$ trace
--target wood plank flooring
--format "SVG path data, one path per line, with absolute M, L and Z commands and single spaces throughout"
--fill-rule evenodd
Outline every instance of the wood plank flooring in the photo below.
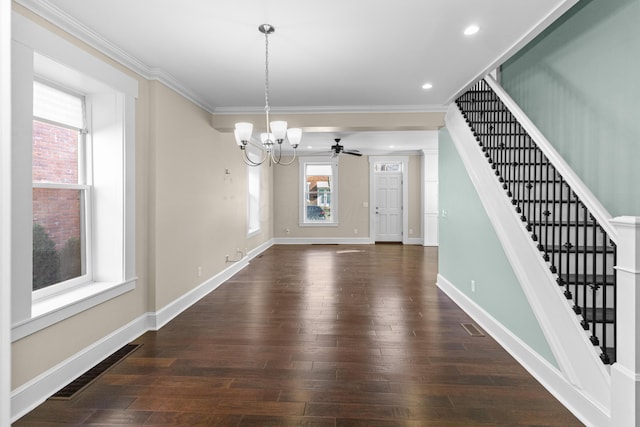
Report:
M 436 287 L 437 249 L 380 243 L 368 246 L 322 245 L 271 247 L 248 267 L 157 332 L 148 332 L 135 341 L 144 345 L 70 401 L 47 401 L 14 424 L 20 426 L 92 425 L 273 426 L 313 426 L 320 427 L 365 426 L 581 426 L 580 422 L 538 383 L 490 337 L 471 337 L 459 324 L 473 321 Z

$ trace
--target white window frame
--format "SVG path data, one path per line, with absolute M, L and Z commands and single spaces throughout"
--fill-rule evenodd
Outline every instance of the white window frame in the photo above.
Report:
M 136 279 L 135 268 L 135 100 L 138 94 L 137 80 L 14 11 L 12 15 L 13 22 L 12 65 L 12 196 L 11 200 L 12 224 L 11 248 L 13 253 L 11 305 L 12 341 L 15 341 L 125 293 L 135 289 Z M 33 117 L 33 82 L 36 76 L 87 96 L 87 110 L 91 110 L 92 131 L 90 147 L 93 152 L 92 184 L 96 190 L 89 201 L 95 214 L 92 219 L 93 280 L 34 300 L 32 289 L 32 220 L 31 134 Z
M 246 166 L 247 172 L 247 237 L 252 237 L 261 233 L 261 210 L 260 206 L 261 202 L 262 170 L 262 166 Z M 247 148 L 247 154 L 249 158 L 257 162 L 261 159 L 261 153 L 259 148 L 249 145 Z M 253 179 L 257 181 L 257 188 L 252 188 L 251 183 Z M 256 192 L 252 202 L 253 191 Z
M 339 223 L 339 196 L 338 192 L 339 184 L 338 170 L 339 171 L 338 157 L 330 158 L 306 157 L 299 157 L 299 226 L 304 227 L 336 227 Z M 330 165 L 332 170 L 331 206 L 331 221 L 311 221 L 307 220 L 306 209 L 306 165 Z

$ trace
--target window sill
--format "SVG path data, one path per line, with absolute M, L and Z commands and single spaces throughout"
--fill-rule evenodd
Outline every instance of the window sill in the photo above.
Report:
M 80 286 L 33 302 L 31 318 L 13 325 L 12 330 L 12 342 L 16 341 L 79 313 L 135 289 L 137 279 L 133 278 L 121 283 L 107 282 L 96 282 Z
M 340 224 L 333 222 L 309 222 L 305 223 L 299 223 L 300 228 L 301 227 L 336 227 Z

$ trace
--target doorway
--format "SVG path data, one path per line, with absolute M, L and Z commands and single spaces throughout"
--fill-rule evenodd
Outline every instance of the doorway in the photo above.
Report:
M 404 157 L 372 157 L 370 158 L 371 184 L 370 198 L 371 202 L 370 210 L 371 214 L 370 234 L 374 242 L 404 242 L 404 230 L 407 220 L 404 207 L 406 200 L 406 193 L 404 185 L 408 159 Z

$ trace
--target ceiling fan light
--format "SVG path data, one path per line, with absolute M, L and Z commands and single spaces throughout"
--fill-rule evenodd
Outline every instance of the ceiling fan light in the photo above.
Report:
M 276 141 L 280 143 L 284 140 L 287 134 L 287 121 L 272 121 L 270 124 L 271 131 Z
M 292 128 L 287 130 L 287 138 L 290 144 L 294 149 L 297 148 L 300 143 L 302 134 L 302 129 L 300 128 Z
M 245 122 L 240 122 L 235 124 L 235 129 L 234 133 L 236 141 L 239 146 L 246 145 L 251 138 L 253 130 L 253 124 Z

